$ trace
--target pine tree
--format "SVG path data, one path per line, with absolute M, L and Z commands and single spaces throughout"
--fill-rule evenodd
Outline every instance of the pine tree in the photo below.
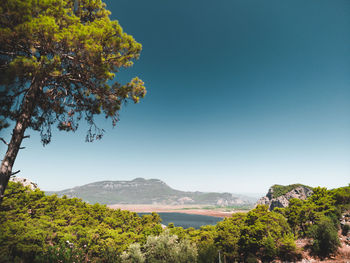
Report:
M 106 9 L 106 5 L 99 0 L 3 0 L 0 9 L 0 128 L 7 128 L 11 122 L 15 123 L 11 138 L 8 144 L 2 137 L 1 139 L 8 147 L 0 167 L 0 200 L 1 200 L 10 177 L 13 173 L 12 169 L 26 131 L 30 128 L 40 132 L 42 143 L 47 145 L 51 139 L 51 129 L 53 125 L 57 125 L 60 130 L 69 131 L 77 130 L 79 121 L 84 118 L 89 125 L 86 141 L 91 141 L 101 138 L 103 130 L 96 126 L 93 116 L 101 114 L 112 120 L 114 126 L 118 119 L 118 113 L 123 103 L 130 99 L 136 103 L 145 95 L 146 91 L 143 82 L 136 77 L 126 84 L 122 84 L 116 80 L 116 74 L 121 67 L 129 67 L 133 64 L 133 60 L 139 57 L 141 50 L 141 44 L 137 43 L 132 36 L 125 33 L 117 21 L 113 21 L 109 18 L 110 12 Z

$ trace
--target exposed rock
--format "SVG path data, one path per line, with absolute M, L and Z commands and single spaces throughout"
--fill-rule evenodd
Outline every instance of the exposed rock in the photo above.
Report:
M 297 198 L 303 200 L 308 199 L 306 198 L 313 194 L 313 191 L 310 189 L 306 187 L 301 186 L 294 189 L 286 194 L 285 193 L 285 197 L 289 200 L 293 198 Z
M 24 186 L 26 187 L 27 186 L 32 190 L 38 189 L 38 188 L 37 184 L 34 183 L 29 180 L 29 179 L 17 177 L 12 177 L 11 176 L 10 181 L 20 183 Z
M 298 186 L 285 194 L 277 197 L 274 197 L 274 191 L 273 187 L 271 187 L 265 197 L 260 198 L 257 202 L 256 205 L 267 205 L 269 208 L 269 210 L 273 210 L 276 206 L 277 207 L 283 208 L 288 206 L 289 204 L 289 200 L 293 198 L 304 200 L 312 194 L 313 192 L 310 188 L 303 186 Z
M 344 213 L 340 219 L 340 224 L 343 228 L 344 225 L 349 225 L 350 227 L 350 213 Z
M 194 203 L 194 200 L 191 198 L 186 196 L 186 197 L 179 198 L 178 201 L 177 199 L 178 204 L 182 205 L 185 204 L 189 204 Z

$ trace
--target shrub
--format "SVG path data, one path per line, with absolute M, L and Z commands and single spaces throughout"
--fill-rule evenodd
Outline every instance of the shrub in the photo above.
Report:
M 215 246 L 214 244 L 206 244 L 202 245 L 199 245 L 198 248 L 198 262 L 203 263 L 211 263 L 216 262 L 216 261 L 218 257 L 218 250 Z
M 273 259 L 277 257 L 277 248 L 275 240 L 270 236 L 267 237 L 262 240 L 261 258 L 263 262 L 269 262 L 273 260 Z
M 85 252 L 81 249 L 75 247 L 74 244 L 68 241 L 66 242 L 61 242 L 57 245 L 49 247 L 47 252 L 41 256 L 37 256 L 35 260 L 35 262 L 46 263 L 44 262 L 57 263 L 61 262 L 68 263 L 75 263 L 86 262 L 85 257 L 86 259 L 86 255 Z
M 170 263 L 178 263 L 197 262 L 197 255 L 198 255 L 196 246 L 187 239 L 179 240 L 176 235 L 171 235 L 168 230 L 159 236 L 149 236 L 145 245 L 142 252 L 138 244 L 132 244 L 128 249 L 128 251 L 123 253 L 122 258 L 122 263 L 144 263 L 142 262 L 151 263 L 161 263 L 165 262 Z
M 330 256 L 336 253 L 340 244 L 336 227 L 334 225 L 331 219 L 324 217 L 319 222 L 319 223 L 311 227 L 310 235 L 313 239 L 312 243 L 311 248 L 312 253 L 321 258 L 325 258 Z
M 286 234 L 280 241 L 280 243 L 278 247 L 278 252 L 279 258 L 283 261 L 296 261 L 301 260 L 302 255 L 301 255 L 296 246 L 293 234 Z
M 135 243 L 130 245 L 127 251 L 122 253 L 121 259 L 123 263 L 144 263 L 145 261 L 145 257 L 143 253 L 141 252 L 140 245 L 139 243 Z

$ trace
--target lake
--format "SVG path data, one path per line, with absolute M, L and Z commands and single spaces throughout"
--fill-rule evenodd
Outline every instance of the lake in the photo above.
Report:
M 170 212 L 166 213 L 156 213 L 159 214 L 162 220 L 162 224 L 167 226 L 170 223 L 174 223 L 175 226 L 180 227 L 186 228 L 193 227 L 197 229 L 204 225 L 214 225 L 218 222 L 223 220 L 223 218 L 219 217 L 208 216 L 202 215 L 191 214 L 179 213 L 175 213 Z M 149 213 L 137 213 L 141 216 L 147 214 L 151 214 Z

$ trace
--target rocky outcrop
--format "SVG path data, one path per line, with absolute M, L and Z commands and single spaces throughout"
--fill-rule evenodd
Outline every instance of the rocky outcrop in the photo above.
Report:
M 256 205 L 267 205 L 269 208 L 269 210 L 273 210 L 276 206 L 277 207 L 283 208 L 288 206 L 289 204 L 289 200 L 295 198 L 299 199 L 304 200 L 308 197 L 313 193 L 312 189 L 309 188 L 304 186 L 298 186 L 285 194 L 277 197 L 274 194 L 274 189 L 272 186 L 269 190 L 266 196 L 261 198 L 257 201 Z
M 24 186 L 26 187 L 27 186 L 32 190 L 34 190 L 38 188 L 37 184 L 34 183 L 29 180 L 29 179 L 17 177 L 12 177 L 11 176 L 10 181 L 18 183 L 20 183 Z

